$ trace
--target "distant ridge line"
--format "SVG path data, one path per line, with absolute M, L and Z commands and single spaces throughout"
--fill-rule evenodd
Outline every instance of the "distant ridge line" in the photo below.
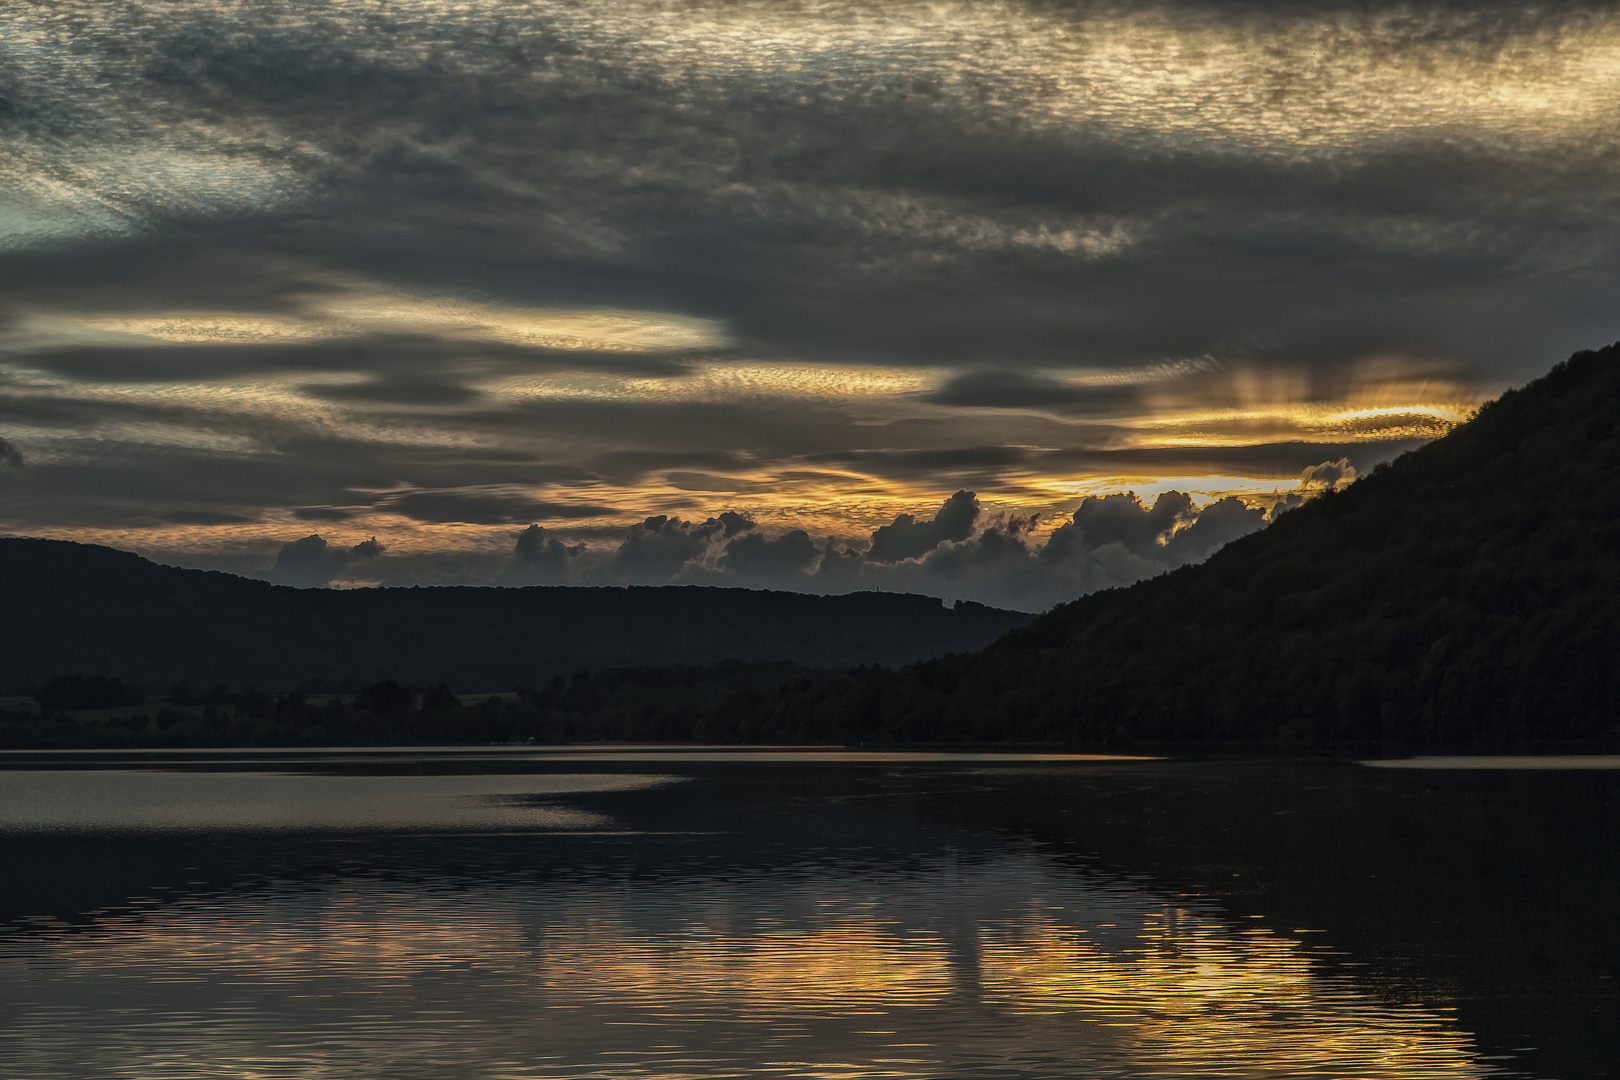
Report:
M 156 687 L 183 680 L 285 689 L 310 678 L 400 679 L 419 683 L 446 681 L 461 692 L 504 690 L 587 668 L 786 659 L 808 667 L 899 666 L 922 658 L 980 649 L 1034 616 L 963 601 L 948 609 L 936 598 L 904 593 L 866 592 L 825 595 L 707 586 L 446 586 L 341 590 L 293 588 L 223 572 L 162 566 L 137 554 L 97 545 L 32 537 L 0 537 L 0 596 L 7 614 L 0 624 L 0 687 L 15 687 L 66 672 L 97 673 Z

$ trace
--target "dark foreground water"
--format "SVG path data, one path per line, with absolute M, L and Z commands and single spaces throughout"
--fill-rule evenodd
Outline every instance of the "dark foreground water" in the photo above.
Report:
M 1376 769 L 1349 762 L 1113 762 L 905 756 L 489 753 L 186 755 L 166 759 L 12 756 L 0 762 L 0 1074 L 10 1080 L 77 1077 L 230 1078 L 1196 1077 L 1594 1077 L 1620 1074 L 1620 771 Z

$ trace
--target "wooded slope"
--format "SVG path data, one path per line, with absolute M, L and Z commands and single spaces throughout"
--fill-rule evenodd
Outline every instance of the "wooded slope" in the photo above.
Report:
M 935 740 L 1021 738 L 1089 743 L 1302 741 L 1319 746 L 1359 740 L 1414 746 L 1475 748 L 1620 738 L 1620 345 L 1577 354 L 1544 377 L 1483 407 L 1475 419 L 1338 492 L 1318 498 L 1197 564 L 1127 588 L 1093 594 L 1049 613 L 977 655 L 946 657 L 853 688 L 841 712 L 848 736 Z

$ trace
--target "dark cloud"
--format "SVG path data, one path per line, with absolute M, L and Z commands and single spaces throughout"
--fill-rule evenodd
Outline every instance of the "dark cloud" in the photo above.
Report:
M 1015 370 L 973 371 L 950 378 L 929 399 L 941 404 L 965 407 L 1053 409 L 1068 413 L 1084 413 L 1090 415 L 1113 415 L 1142 405 L 1143 387 L 1127 385 L 1084 385 Z
M 1164 545 L 1166 560 L 1176 565 L 1201 561 L 1220 547 L 1261 527 L 1267 519 L 1267 512 L 1247 505 L 1237 498 L 1229 497 L 1203 507 L 1186 525 L 1171 536 Z M 1275 505 L 1270 513 L 1276 514 Z
M 959 541 L 969 537 L 980 512 L 980 507 L 974 493 L 965 490 L 956 492 L 941 507 L 933 519 L 919 522 L 910 514 L 899 514 L 893 523 L 878 528 L 872 535 L 871 545 L 866 554 L 867 561 L 878 563 L 893 562 L 920 557 L 947 541 Z
M 870 470 L 878 475 L 893 476 L 912 476 L 964 471 L 993 470 L 1026 465 L 1039 455 L 1026 447 L 993 445 L 981 445 L 943 449 L 883 449 L 843 450 L 813 454 L 810 460 L 831 464 L 836 463 Z
M 304 392 L 325 398 L 373 400 L 417 404 L 426 399 L 407 396 L 416 384 L 441 385 L 460 395 L 449 400 L 466 400 L 470 392 L 449 382 L 428 383 L 426 379 L 449 370 L 485 373 L 583 371 L 640 377 L 675 377 L 689 372 L 691 355 L 684 353 L 651 353 L 608 350 L 542 348 L 424 335 L 360 335 L 323 340 L 280 343 L 185 343 L 72 345 L 31 350 L 18 358 L 25 366 L 85 381 L 118 383 L 224 379 L 252 375 L 318 373 L 373 375 L 373 380 L 354 383 L 306 384 Z
M 533 524 L 517 536 L 512 560 L 502 571 L 495 583 L 509 586 L 554 585 L 564 583 L 567 579 L 569 562 L 583 550 L 583 545 L 570 546 L 554 536 L 548 535 L 547 530 L 537 524 Z
M 745 515 L 730 511 L 726 511 L 717 515 L 717 520 L 721 523 L 723 534 L 727 539 L 757 528 L 755 522 Z
M 351 561 L 377 558 L 387 549 L 374 537 L 358 543 L 349 550 L 349 556 Z
M 374 538 L 364 541 L 347 548 L 330 546 L 319 534 L 312 534 L 299 540 L 284 543 L 277 555 L 269 577 L 273 581 L 302 588 L 326 586 L 357 563 L 375 559 L 387 549 Z
M 23 456 L 15 446 L 4 438 L 0 438 L 0 465 L 15 468 L 22 468 L 25 464 Z
M 987 579 L 1008 578 L 1023 579 L 1030 575 L 1030 561 L 1037 551 L 1028 541 L 1027 536 L 1037 519 L 1014 516 L 994 522 L 970 539 L 944 544 L 924 558 L 921 564 L 929 577 L 964 592 L 978 592 Z
M 1195 516 L 1191 498 L 1180 492 L 1161 493 L 1151 506 L 1145 508 L 1132 492 L 1084 499 L 1069 522 L 1055 531 L 1047 547 L 1048 558 L 1060 561 L 1068 558 L 1071 551 L 1092 551 L 1116 544 L 1138 558 L 1152 554 L 1176 528 L 1189 522 Z
M 610 579 L 635 584 L 665 584 L 690 562 L 702 558 L 717 534 L 724 534 L 725 526 L 714 518 L 699 525 L 660 514 L 632 526 L 604 570 Z
M 747 463 L 743 456 L 732 451 L 682 448 L 661 449 L 609 450 L 589 458 L 589 466 L 594 474 L 614 483 L 631 484 L 658 473 L 684 473 L 695 468 L 721 470 L 745 468 Z M 582 411 L 592 414 L 592 426 L 604 421 L 616 429 L 618 420 L 633 430 L 646 430 L 648 424 L 658 424 L 662 417 L 648 415 L 655 411 L 633 405 L 628 407 L 598 406 Z M 711 414 L 715 411 L 712 406 L 702 405 L 692 412 Z M 735 424 L 725 422 L 733 418 L 714 417 L 735 433 Z
M 555 503 L 519 496 L 485 492 L 451 491 L 417 491 L 389 498 L 380 507 L 425 523 L 501 524 L 538 519 L 574 519 L 598 517 L 614 513 L 611 509 L 599 506 Z
M 755 530 L 739 536 L 726 543 L 716 565 L 721 578 L 740 585 L 769 588 L 792 588 L 792 583 L 799 582 L 799 591 L 804 591 L 809 575 L 821 556 L 821 550 L 804 530 L 794 530 L 772 537 Z
M 371 402 L 388 404 L 441 406 L 446 405 L 458 405 L 481 397 L 480 391 L 450 382 L 391 378 L 387 379 L 369 379 L 361 382 L 334 384 L 311 384 L 299 388 L 310 397 L 343 402 Z
M 1221 545 L 1265 525 L 1268 514 L 1229 497 L 1196 510 L 1185 493 L 1167 491 L 1148 505 L 1129 494 L 1085 498 L 1066 522 L 1051 532 L 1043 545 L 1031 540 L 1035 519 L 1010 515 L 991 523 L 967 540 L 943 544 L 920 561 L 909 585 L 922 591 L 966 598 L 1005 607 L 1037 611 L 1099 589 L 1125 585 L 1207 557 Z M 862 579 L 871 576 L 871 567 L 862 567 Z
M 191 510 L 177 510 L 158 515 L 160 520 L 175 524 L 193 524 L 202 525 L 248 523 L 257 520 L 257 518 L 240 514 L 217 511 Z
M 672 486 L 685 491 L 731 493 L 729 494 L 760 493 L 769 491 L 769 486 L 758 481 L 719 476 L 711 474 L 680 471 L 670 471 L 663 474 L 664 481 Z

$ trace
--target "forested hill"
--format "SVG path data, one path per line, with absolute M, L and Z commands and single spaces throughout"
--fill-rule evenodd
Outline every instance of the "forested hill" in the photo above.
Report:
M 183 679 L 204 686 L 220 682 L 281 691 L 311 679 L 372 681 L 386 677 L 425 686 L 444 681 L 460 693 L 506 690 L 587 669 L 659 664 L 707 665 L 722 660 L 790 660 L 808 667 L 842 668 L 877 662 L 891 666 L 950 652 L 979 649 L 1031 616 L 965 602 L 948 609 L 931 597 L 878 593 L 826 596 L 699 587 L 575 588 L 571 587 L 300 590 L 230 575 L 162 566 L 110 548 L 38 539 L 0 537 L 0 693 L 37 684 L 57 674 L 80 672 L 165 688 Z
M 848 736 L 935 740 L 1024 738 L 1095 744 L 1277 740 L 1318 747 L 1370 739 L 1393 745 L 1482 749 L 1561 741 L 1613 742 L 1620 737 L 1620 345 L 1577 354 L 1544 377 L 1483 407 L 1475 419 L 1352 485 L 1283 515 L 1270 527 L 1227 545 L 1205 563 L 1064 605 L 977 655 L 941 659 L 855 686 L 841 711 Z

